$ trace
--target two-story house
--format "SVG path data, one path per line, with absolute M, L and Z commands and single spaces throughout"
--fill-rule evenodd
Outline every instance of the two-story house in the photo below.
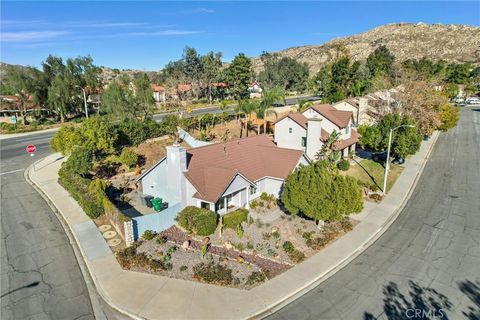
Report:
M 280 147 L 300 150 L 304 151 L 310 160 L 317 160 L 318 153 L 334 131 L 340 134 L 338 141 L 334 145 L 334 149 L 342 152 L 342 156 L 346 157 L 349 153 L 354 151 L 360 136 L 353 127 L 353 112 L 339 110 L 328 104 L 317 104 L 300 113 L 292 113 L 286 115 L 275 122 L 275 133 L 274 142 Z

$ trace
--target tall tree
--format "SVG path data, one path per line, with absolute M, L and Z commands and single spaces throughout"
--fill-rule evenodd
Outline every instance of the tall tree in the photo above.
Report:
M 227 72 L 229 83 L 232 87 L 233 94 L 236 99 L 244 99 L 248 97 L 248 87 L 252 79 L 252 66 L 251 61 L 244 53 L 239 53 L 233 60 L 229 66 Z
M 144 120 L 153 113 L 154 102 L 153 93 L 150 83 L 150 81 L 147 74 L 143 73 L 135 79 L 134 83 L 135 89 L 135 99 L 134 103 L 136 103 L 143 114 L 143 118 Z
M 27 106 L 29 102 L 31 95 L 34 90 L 34 84 L 33 73 L 31 68 L 20 68 L 12 66 L 7 66 L 3 83 L 7 90 L 14 93 L 18 97 L 20 106 L 20 112 L 22 119 L 23 123 L 26 123 Z
M 307 88 L 307 84 L 309 73 L 308 65 L 305 63 L 301 63 L 294 59 L 289 57 L 281 57 L 277 54 L 272 54 L 265 52 L 260 56 L 264 66 L 264 70 L 259 73 L 258 80 L 267 88 L 279 87 L 285 90 L 292 91 L 303 91 Z
M 381 75 L 388 76 L 392 75 L 393 69 L 393 65 L 395 58 L 394 56 L 385 45 L 381 45 L 372 52 L 367 58 L 367 65 L 372 75 L 375 76 Z
M 222 64 L 221 59 L 222 56 L 220 52 L 214 53 L 210 52 L 203 56 L 202 55 L 203 75 L 206 83 L 208 87 L 208 97 L 210 104 L 212 101 L 212 85 L 213 81 L 216 81 L 219 76 Z

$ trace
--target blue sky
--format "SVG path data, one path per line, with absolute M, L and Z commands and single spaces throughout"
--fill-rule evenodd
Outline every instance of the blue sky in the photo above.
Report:
M 397 2 L 390 1 L 362 2 L 312 2 L 241 2 L 237 1 L 223 2 L 187 2 L 183 1 L 171 2 L 120 2 L 106 1 L 84 2 L 43 2 L 39 1 L 21 2 L 1 1 L 1 62 L 38 66 L 50 53 L 64 57 L 75 57 L 79 55 L 91 55 L 97 65 L 146 70 L 160 70 L 168 61 L 180 58 L 183 49 L 186 45 L 195 47 L 199 52 L 221 51 L 226 62 L 241 52 L 253 57 L 264 51 L 271 51 L 308 44 L 321 44 L 334 38 L 363 32 L 380 25 L 397 22 L 458 23 L 479 26 L 480 22 L 480 2 L 413 1 Z

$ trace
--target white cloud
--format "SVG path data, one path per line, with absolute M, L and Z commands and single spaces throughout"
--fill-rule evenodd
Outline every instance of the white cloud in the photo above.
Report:
M 215 10 L 201 7 L 202 8 L 198 8 L 191 11 L 193 13 L 213 13 L 217 12 Z
M 67 34 L 70 32 L 62 31 L 19 31 L 17 32 L 1 32 L 0 37 L 1 41 L 8 42 L 40 42 L 48 40 L 62 36 Z
M 132 32 L 124 34 L 124 35 L 131 36 L 176 36 L 189 35 L 201 33 L 203 31 L 183 30 L 164 30 L 162 31 L 142 32 Z
M 76 26 L 87 27 L 97 27 L 102 28 L 102 27 L 106 28 L 125 27 L 129 27 L 142 26 L 146 25 L 146 23 L 140 22 L 101 22 L 97 23 L 93 22 L 91 23 L 85 23 L 79 24 Z

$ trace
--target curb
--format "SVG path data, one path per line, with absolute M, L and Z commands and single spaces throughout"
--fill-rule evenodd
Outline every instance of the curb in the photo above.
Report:
M 401 204 L 381 227 L 373 234 L 353 253 L 339 262 L 329 270 L 325 272 L 321 275 L 314 279 L 307 285 L 297 290 L 277 303 L 273 304 L 251 316 L 247 319 L 261 319 L 273 314 L 307 293 L 348 265 L 352 261 L 377 241 L 389 228 L 395 221 L 403 210 L 411 196 L 426 165 L 428 159 L 429 159 L 440 133 L 437 131 L 420 167 L 414 178 L 409 190 L 402 200 Z
M 436 132 L 419 168 L 408 191 L 404 196 L 400 205 L 382 226 L 362 244 L 349 256 L 340 261 L 334 266 L 322 274 L 313 279 L 306 285 L 289 294 L 289 295 L 246 318 L 247 319 L 260 319 L 271 315 L 305 294 L 326 280 L 349 264 L 353 260 L 379 239 L 381 235 L 387 231 L 390 226 L 398 217 L 407 203 L 414 190 L 438 139 L 440 133 Z M 93 275 L 87 262 L 85 254 L 81 249 L 79 242 L 74 233 L 61 212 L 56 207 L 53 200 L 34 182 L 30 178 L 30 173 L 35 164 L 46 158 L 42 158 L 30 165 L 24 172 L 24 176 L 26 180 L 44 199 L 56 215 L 67 235 L 86 283 L 90 297 L 93 311 L 97 319 L 106 319 L 105 310 L 99 307 L 104 305 L 116 314 L 114 318 L 125 319 L 145 319 L 127 311 L 123 310 L 114 304 L 104 293 Z
M 0 140 L 4 140 L 23 137 L 28 136 L 45 133 L 53 132 L 57 131 L 62 127 L 60 126 L 61 127 L 52 128 L 48 129 L 38 130 L 28 132 L 18 133 L 4 134 L 0 135 Z
M 27 168 L 24 172 L 24 178 L 39 194 L 45 201 L 52 210 L 62 226 L 68 238 L 83 277 L 85 281 L 95 319 L 111 319 L 110 317 L 114 317 L 114 319 L 143 319 L 126 311 L 122 310 L 111 302 L 98 288 L 98 284 L 92 274 L 87 262 L 86 257 L 79 244 L 79 242 L 67 221 L 66 220 L 60 210 L 58 210 L 53 201 L 30 177 L 30 172 L 35 165 L 47 157 L 45 157 L 36 161 Z M 100 306 L 104 305 L 112 310 L 114 314 L 109 314 L 109 318 L 105 313 L 105 310 Z

